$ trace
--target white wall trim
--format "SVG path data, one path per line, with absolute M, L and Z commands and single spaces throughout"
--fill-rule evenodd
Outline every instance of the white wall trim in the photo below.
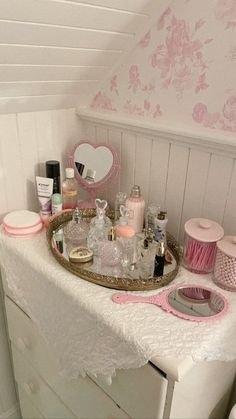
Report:
M 236 136 L 229 133 L 224 135 L 218 132 L 210 130 L 202 130 L 195 131 L 188 129 L 184 129 L 180 127 L 171 128 L 160 124 L 138 119 L 131 118 L 113 113 L 101 113 L 79 108 L 81 109 L 77 109 L 77 113 L 80 119 L 102 125 L 108 126 L 122 130 L 126 130 L 131 131 L 137 134 L 143 133 L 146 136 L 156 137 L 160 139 L 165 139 L 170 142 L 174 142 L 185 145 L 194 146 L 206 149 L 210 152 L 212 151 L 216 152 L 219 151 L 224 154 L 236 155 Z

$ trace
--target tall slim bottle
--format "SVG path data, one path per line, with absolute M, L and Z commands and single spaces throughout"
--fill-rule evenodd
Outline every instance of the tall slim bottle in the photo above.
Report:
M 130 225 L 134 228 L 136 234 L 142 232 L 143 228 L 144 218 L 145 202 L 143 196 L 141 195 L 141 191 L 139 186 L 138 185 L 134 185 L 131 190 L 131 195 L 127 198 L 126 203 L 126 207 L 130 210 L 130 214 L 131 214 L 129 218 L 128 223 Z
M 63 209 L 74 209 L 77 207 L 78 197 L 78 185 L 77 181 L 74 176 L 74 169 L 72 168 L 66 168 L 65 173 L 66 171 L 66 177 L 62 184 L 62 191 L 63 205 Z

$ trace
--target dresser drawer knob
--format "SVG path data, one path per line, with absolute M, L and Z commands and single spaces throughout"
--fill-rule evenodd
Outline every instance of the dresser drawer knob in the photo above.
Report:
M 23 385 L 23 387 L 27 395 L 31 395 L 35 393 L 36 393 L 37 389 L 34 383 L 32 382 L 24 382 Z
M 18 337 L 16 342 L 17 344 L 18 349 L 22 352 L 23 352 L 30 347 L 30 343 L 28 339 L 29 338 L 23 337 Z

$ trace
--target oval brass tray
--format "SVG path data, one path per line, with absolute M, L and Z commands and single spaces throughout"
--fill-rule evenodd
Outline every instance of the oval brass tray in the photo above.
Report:
M 179 245 L 173 236 L 167 233 L 167 243 L 168 247 L 175 259 L 176 263 L 174 269 L 160 277 L 144 278 L 134 278 L 109 276 L 90 271 L 89 268 L 83 268 L 83 264 L 73 263 L 66 259 L 59 251 L 55 245 L 53 236 L 54 232 L 72 219 L 73 211 L 66 211 L 51 219 L 47 231 L 47 238 L 51 251 L 58 262 L 66 269 L 72 273 L 86 280 L 101 286 L 121 290 L 137 291 L 152 290 L 162 287 L 170 283 L 177 275 L 181 261 L 181 250 Z M 96 215 L 95 209 L 83 209 L 82 212 L 83 218 L 89 223 L 92 217 Z M 106 215 L 112 219 L 114 219 L 114 210 L 107 210 Z

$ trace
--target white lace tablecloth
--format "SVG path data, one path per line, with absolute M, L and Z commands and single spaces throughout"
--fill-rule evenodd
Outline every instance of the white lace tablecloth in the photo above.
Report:
M 13 293 L 16 300 L 26 311 L 38 327 L 41 334 L 48 343 L 60 363 L 60 370 L 63 375 L 72 378 L 86 374 L 112 377 L 117 369 L 136 368 L 142 366 L 155 356 L 180 357 L 191 356 L 195 360 L 217 360 L 228 361 L 236 359 L 236 293 L 221 290 L 214 285 L 209 275 L 205 276 L 192 274 L 182 269 L 177 277 L 170 286 L 177 283 L 196 283 L 216 288 L 229 300 L 229 311 L 224 318 L 208 322 L 197 323 L 183 320 L 165 312 L 158 307 L 148 304 L 135 304 L 119 305 L 112 302 L 111 297 L 113 293 L 117 291 L 96 285 L 79 278 L 65 270 L 54 258 L 48 247 L 44 231 L 37 236 L 29 238 L 11 238 L 0 232 L 0 260 L 2 268 L 6 272 L 8 285 Z M 157 290 L 139 294 L 149 295 L 156 294 L 162 290 Z

